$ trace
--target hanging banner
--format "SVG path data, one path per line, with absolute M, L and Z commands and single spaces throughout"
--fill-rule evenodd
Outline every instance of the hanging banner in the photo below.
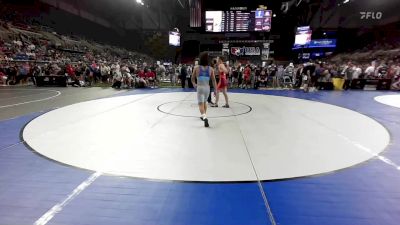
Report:
M 240 57 L 241 56 L 259 56 L 261 55 L 261 51 L 260 47 L 249 47 L 243 46 L 245 47 L 231 47 L 231 55 Z

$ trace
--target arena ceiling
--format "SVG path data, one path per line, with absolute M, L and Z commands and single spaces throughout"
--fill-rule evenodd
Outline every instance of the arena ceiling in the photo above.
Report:
M 396 0 L 286 0 L 201 0 L 203 4 L 203 9 L 210 8 L 223 8 L 227 9 L 231 6 L 247 6 L 250 8 L 254 8 L 261 4 L 266 6 L 274 11 L 279 16 L 274 21 L 273 28 L 288 28 L 287 26 L 311 25 L 314 29 L 319 28 L 354 28 L 386 24 L 393 22 L 400 21 L 400 14 L 397 13 L 397 9 L 400 8 L 400 1 Z M 175 27 L 184 28 L 188 26 L 189 20 L 189 2 L 194 0 L 78 0 L 21 0 L 17 1 L 5 0 L 0 0 L 0 2 L 12 2 L 16 4 L 34 3 L 40 1 L 69 12 L 79 15 L 88 19 L 106 26 L 127 30 L 169 30 Z M 360 12 L 382 13 L 382 18 L 378 20 L 374 19 L 365 20 L 361 20 L 360 16 Z
M 198 35 L 205 32 L 203 28 L 195 29 L 189 28 L 190 15 L 189 0 L 62 0 L 21 0 L 25 1 L 40 1 L 114 29 L 126 38 L 124 43 L 146 43 L 143 48 L 158 52 L 152 55 L 165 55 L 168 50 L 168 42 L 166 33 L 177 26 L 184 35 L 182 41 L 193 40 L 203 43 L 203 40 L 216 40 L 205 35 Z M 311 25 L 313 29 L 322 34 L 326 30 L 336 30 L 340 28 L 348 28 L 352 29 L 363 28 L 371 28 L 400 20 L 400 14 L 396 13 L 400 6 L 400 0 L 272 0 L 202 0 L 204 9 L 223 9 L 228 10 L 232 6 L 248 6 L 248 8 L 255 8 L 261 4 L 266 6 L 278 15 L 272 21 L 272 31 L 268 34 L 263 35 L 262 38 L 276 39 L 276 48 L 282 49 L 283 53 L 290 52 L 291 48 L 288 43 L 293 43 L 295 27 Z M 372 19 L 360 20 L 360 13 L 364 11 L 383 13 L 383 18 L 379 20 Z M 133 48 L 142 50 L 138 45 Z
M 189 4 L 190 0 L 97 0 L 39 0 L 67 11 L 87 12 L 97 18 L 97 21 L 105 21 L 113 26 L 128 30 L 168 30 L 178 26 L 182 29 L 187 28 L 189 21 Z M 255 8 L 262 4 L 283 16 L 276 18 L 277 23 L 282 20 L 285 25 L 290 20 L 290 24 L 301 24 L 308 23 L 313 15 L 321 5 L 322 0 L 269 0 L 265 1 L 257 0 L 203 0 L 203 9 L 210 8 L 228 8 L 231 6 L 246 6 Z M 138 2 L 144 2 L 140 5 Z
M 85 0 L 39 0 L 55 7 L 74 13 L 82 14 L 83 11 L 91 17 L 95 17 L 97 21 L 105 21 L 112 26 L 127 30 L 145 30 L 149 29 L 156 30 L 167 30 L 173 28 L 174 24 L 178 23 L 182 20 L 182 16 L 189 16 L 189 12 L 187 11 L 188 0 L 140 0 L 138 4 L 137 0 Z

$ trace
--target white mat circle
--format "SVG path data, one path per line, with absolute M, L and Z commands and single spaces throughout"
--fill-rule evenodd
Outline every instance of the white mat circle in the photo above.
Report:
M 398 95 L 390 95 L 378 96 L 374 98 L 377 101 L 383 104 L 391 106 L 398 108 L 400 108 L 400 94 Z
M 119 175 L 152 179 L 191 181 L 222 182 L 251 181 L 257 180 L 254 169 L 261 180 L 283 179 L 321 174 L 353 166 L 371 158 L 385 149 L 391 139 L 386 129 L 374 120 L 351 110 L 327 104 L 292 98 L 262 95 L 240 94 L 229 94 L 232 101 L 245 103 L 254 109 L 250 113 L 239 116 L 210 119 L 211 129 L 204 128 L 199 118 L 188 118 L 167 115 L 158 111 L 156 107 L 167 102 L 180 101 L 196 101 L 196 93 L 159 93 L 108 98 L 80 103 L 54 110 L 35 119 L 26 126 L 23 132 L 23 138 L 32 149 L 49 158 L 72 166 Z M 187 103 L 170 108 L 171 113 L 186 111 L 197 113 L 196 107 L 187 108 Z M 210 109 L 209 114 L 224 115 L 229 110 L 235 114 L 236 107 L 229 109 Z

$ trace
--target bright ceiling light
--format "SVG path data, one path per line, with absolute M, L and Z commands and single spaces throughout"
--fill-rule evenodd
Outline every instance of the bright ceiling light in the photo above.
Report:
M 143 5 L 144 5 L 144 4 L 143 0 L 136 0 L 136 3 Z
M 344 0 L 343 3 L 344 4 L 345 4 L 351 1 L 349 0 Z

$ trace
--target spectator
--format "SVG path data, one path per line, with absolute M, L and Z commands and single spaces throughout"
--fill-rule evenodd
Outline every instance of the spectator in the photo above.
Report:
M 243 81 L 244 83 L 242 87 L 243 89 L 247 89 L 251 83 L 251 73 L 252 71 L 250 65 L 247 65 L 244 70 L 243 75 Z
M 0 71 L 0 84 L 5 85 L 6 83 L 7 77 L 5 73 L 3 72 L 5 71 Z
M 69 77 L 70 78 L 72 82 L 71 84 L 76 87 L 79 87 L 80 86 L 80 82 L 77 76 L 76 75 L 75 68 L 69 63 L 67 63 L 66 68 L 66 72 Z
M 261 76 L 257 77 L 256 86 L 255 84 L 255 89 L 257 89 L 262 85 L 267 86 L 267 73 L 265 69 L 261 69 L 260 71 L 260 75 Z
M 21 64 L 18 68 L 19 69 L 17 74 L 16 83 L 18 84 L 22 84 L 27 82 L 28 74 L 30 70 L 30 66 L 29 63 L 23 63 L 25 64 Z
M 299 69 L 298 67 L 296 71 L 295 82 L 294 81 L 295 85 L 295 88 L 300 88 L 302 84 L 303 77 L 303 73 L 304 67 L 303 65 L 299 65 Z
M 166 79 L 165 78 L 166 73 L 166 69 L 164 65 L 160 64 L 157 69 L 156 72 L 157 72 L 157 76 L 162 80 Z
M 374 61 L 372 62 L 371 62 L 370 66 L 367 67 L 365 71 L 365 74 L 367 78 L 373 78 L 375 75 L 375 68 L 376 62 Z
M 129 66 L 123 65 L 121 69 L 123 85 L 124 88 L 130 88 L 134 86 L 133 83 L 133 78 L 130 73 L 130 69 L 127 67 Z
M 353 66 L 351 62 L 350 62 L 344 67 L 344 71 L 343 69 L 342 73 L 344 76 L 345 82 L 344 80 L 343 88 L 344 90 L 348 90 L 350 88 L 353 77 L 352 76 L 354 72 L 353 70 Z
M 187 72 L 186 79 L 188 84 L 188 88 L 193 88 L 193 85 L 191 80 L 192 72 L 193 71 L 192 66 L 188 66 L 187 68 Z
M 392 89 L 396 90 L 400 90 L 400 67 L 399 63 L 398 63 L 393 66 L 393 72 L 392 85 Z
M 147 87 L 146 74 L 144 71 L 143 67 L 141 70 L 140 68 L 138 74 L 137 78 L 137 82 L 135 82 L 136 88 L 143 88 Z
M 352 70 L 353 72 L 352 77 L 353 79 L 357 79 L 361 77 L 360 76 L 362 75 L 362 70 L 360 66 L 359 65 L 355 65 L 354 63 Z
M 308 79 L 305 81 L 308 81 L 306 86 L 307 88 L 306 92 L 307 90 L 308 92 L 308 88 L 312 87 L 312 90 L 314 90 L 316 83 L 318 79 L 318 78 L 315 73 L 317 67 L 314 63 L 310 62 L 309 63 L 308 62 L 304 68 L 304 71 L 307 76 Z
M 388 70 L 388 66 L 387 66 L 385 61 L 381 61 L 381 64 L 376 68 L 375 73 L 375 77 L 378 78 L 386 78 Z
M 119 69 L 115 68 L 115 70 L 113 74 L 113 78 L 112 85 L 113 88 L 117 88 L 119 89 L 121 88 L 122 82 L 123 77 L 121 71 Z
M 304 64 L 303 66 L 302 75 L 302 87 L 304 92 L 308 92 L 309 88 L 310 78 L 310 71 L 311 71 L 309 66 L 308 64 Z
M 111 69 L 106 63 L 102 63 L 100 67 L 101 79 L 103 83 L 107 82 L 109 80 L 110 76 Z
M 188 73 L 186 65 L 182 65 L 180 72 L 180 74 L 179 79 L 181 80 L 181 84 L 182 88 L 185 88 L 186 84 L 186 80 L 188 75 Z
M 279 65 L 277 69 L 276 76 L 276 87 L 280 88 L 281 86 L 281 82 L 283 79 L 284 71 L 284 67 L 281 65 Z
M 169 80 L 170 78 L 170 84 L 174 86 L 176 85 L 176 78 L 177 78 L 175 66 L 170 66 L 168 70 Z
M 146 76 L 147 83 L 150 84 L 148 85 L 153 84 L 153 88 L 155 88 L 156 84 L 156 76 L 154 72 L 150 69 L 146 72 L 145 78 Z

